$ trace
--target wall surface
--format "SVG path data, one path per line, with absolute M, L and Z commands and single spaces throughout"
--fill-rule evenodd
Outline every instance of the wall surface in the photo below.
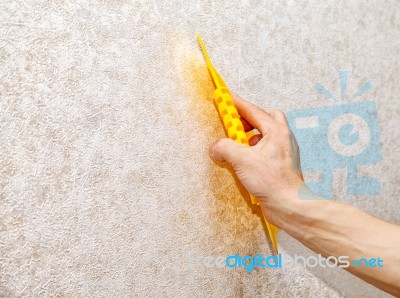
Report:
M 208 144 L 225 135 L 212 102 L 212 85 L 195 37 L 196 31 L 201 33 L 216 66 L 232 90 L 260 106 L 288 111 L 332 105 L 329 99 L 316 91 L 315 86 L 319 82 L 336 95 L 340 93 L 339 70 L 348 71 L 347 91 L 353 93 L 369 80 L 374 86 L 354 102 L 375 101 L 383 160 L 363 167 L 364 173 L 378 180 L 382 189 L 378 196 L 346 195 L 345 169 L 335 169 L 333 176 L 333 191 L 336 200 L 351 204 L 394 223 L 400 224 L 399 150 L 400 38 L 400 4 L 397 0 L 259 1 L 107 1 L 20 1 L 2 0 L 0 6 L 0 296 L 131 297 L 386 297 L 384 293 L 339 269 L 323 270 L 298 266 L 291 270 L 267 269 L 247 273 L 241 269 L 194 267 L 187 262 L 188 255 L 213 256 L 272 254 L 272 249 L 259 217 L 255 215 L 228 169 L 219 167 L 208 158 Z M 278 237 L 282 254 L 314 254 L 282 231 Z

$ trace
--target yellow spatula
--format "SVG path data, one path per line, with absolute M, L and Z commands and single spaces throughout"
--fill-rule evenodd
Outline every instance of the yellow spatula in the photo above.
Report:
M 240 118 L 240 117 L 230 93 L 224 81 L 214 67 L 209 57 L 203 42 L 199 34 L 197 34 L 197 39 L 200 46 L 210 74 L 214 82 L 216 88 L 213 94 L 214 100 L 228 137 L 241 144 L 249 146 L 248 139 Z M 265 223 L 267 227 L 270 238 L 276 253 L 278 253 L 277 238 L 279 229 L 275 226 L 269 223 L 269 221 L 264 217 Z M 250 197 L 253 204 L 259 205 L 259 201 L 254 196 L 250 194 Z

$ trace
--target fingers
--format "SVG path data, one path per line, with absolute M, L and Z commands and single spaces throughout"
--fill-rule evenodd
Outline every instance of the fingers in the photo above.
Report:
M 288 126 L 286 116 L 284 112 L 277 110 L 268 110 L 262 109 L 241 98 L 240 96 L 232 92 L 231 93 L 232 97 L 235 103 L 237 109 L 239 113 L 242 117 L 241 119 L 246 131 L 249 131 L 255 127 L 264 135 L 268 129 L 271 129 L 273 125 L 272 124 L 275 119 L 278 123 Z M 251 129 L 246 129 L 248 123 Z
M 240 119 L 243 125 L 245 132 L 248 132 L 254 129 L 254 127 L 250 124 L 247 122 L 247 120 L 241 117 Z
M 248 123 L 255 127 L 263 134 L 267 132 L 270 122 L 272 118 L 267 112 L 241 98 L 240 96 L 232 92 L 231 94 L 234 101 L 237 109 L 240 115 L 247 120 Z
M 249 141 L 249 145 L 251 146 L 255 146 L 262 138 L 262 135 L 258 134 L 255 134 L 257 135 L 252 135 L 254 136 L 250 137 Z
M 224 138 L 215 142 L 210 146 L 209 150 L 209 154 L 212 159 L 217 161 L 224 162 L 228 162 L 232 164 L 242 153 L 241 150 L 245 149 L 245 147 L 228 138 Z

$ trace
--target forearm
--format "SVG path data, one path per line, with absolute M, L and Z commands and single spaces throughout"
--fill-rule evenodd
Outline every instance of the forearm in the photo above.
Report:
M 353 266 L 349 266 L 346 270 L 372 284 L 396 296 L 400 296 L 400 228 L 361 211 L 351 206 L 320 198 L 320 200 L 301 200 L 297 198 L 279 209 L 272 205 L 273 222 L 283 230 L 317 253 L 325 257 L 332 256 L 348 256 L 350 262 L 354 260 L 376 258 L 383 260 L 382 267 L 369 268 Z

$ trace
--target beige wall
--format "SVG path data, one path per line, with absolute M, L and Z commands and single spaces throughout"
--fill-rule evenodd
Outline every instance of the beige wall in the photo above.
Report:
M 209 160 L 207 152 L 210 142 L 224 135 L 211 99 L 211 83 L 195 38 L 196 31 L 201 33 L 215 64 L 233 91 L 261 106 L 286 111 L 327 105 L 328 101 L 314 90 L 318 81 L 339 93 L 338 70 L 349 70 L 348 90 L 355 90 L 369 79 L 375 86 L 358 101 L 373 100 L 377 105 L 383 161 L 365 169 L 368 174 L 379 179 L 383 190 L 378 197 L 350 197 L 345 194 L 344 170 L 335 171 L 334 190 L 338 200 L 350 203 L 399 225 L 399 157 L 398 103 L 400 91 L 400 6 L 398 1 L 177 1 L 1 1 L 0 9 L 0 296 L 74 296 L 227 297 L 341 297 L 377 297 L 386 295 L 340 270 L 320 270 L 298 267 L 289 272 L 278 270 L 258 270 L 249 274 L 241 270 L 194 268 L 187 263 L 187 254 L 222 256 L 237 253 L 244 255 L 271 254 L 271 248 L 259 218 L 253 214 L 228 170 L 217 166 Z M 310 255 L 308 251 L 282 231 L 279 240 L 282 253 Z M 168 268 L 168 260 L 175 260 L 177 268 Z

